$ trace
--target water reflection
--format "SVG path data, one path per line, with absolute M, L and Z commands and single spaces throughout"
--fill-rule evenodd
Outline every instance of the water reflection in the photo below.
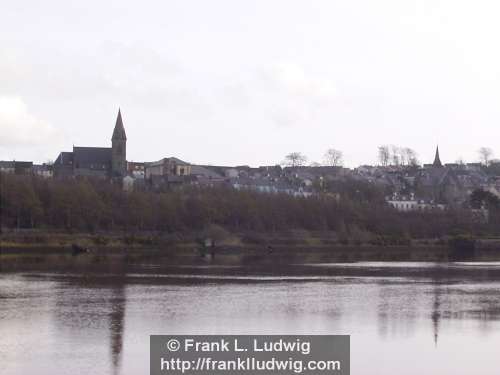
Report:
M 419 302 L 418 297 L 418 293 L 414 293 L 417 286 L 407 283 L 405 283 L 403 288 L 399 282 L 389 282 L 382 280 L 377 282 L 377 291 L 378 295 L 377 306 L 377 320 L 378 334 L 382 339 L 403 338 L 411 336 L 415 330 Z
M 125 324 L 125 311 L 126 303 L 125 284 L 120 282 L 119 286 L 115 286 L 112 291 L 111 310 L 109 318 L 110 341 L 111 353 L 113 368 L 113 374 L 119 374 L 120 370 L 121 358 L 123 347 L 123 339 Z
M 133 275 L 121 273 L 106 275 L 58 274 L 0 275 L 0 360 L 4 366 L 2 374 L 15 375 L 33 372 L 44 375 L 54 374 L 93 373 L 128 375 L 147 372 L 150 334 L 243 334 L 351 334 L 353 374 L 371 374 L 374 370 L 365 366 L 390 355 L 392 359 L 378 372 L 390 374 L 438 373 L 443 374 L 495 374 L 496 353 L 494 348 L 500 344 L 500 280 L 484 278 L 485 270 L 481 270 L 475 280 L 452 277 L 438 270 L 430 277 L 403 277 L 399 275 L 355 276 L 305 280 L 286 279 L 257 281 L 258 277 L 248 280 L 179 280 L 156 275 Z M 20 360 L 26 347 L 32 347 L 33 362 Z M 455 359 L 468 357 L 473 350 L 475 360 L 457 365 Z M 417 355 L 421 362 L 409 369 L 407 364 L 415 361 Z
M 440 308 L 441 306 L 441 294 L 442 292 L 440 284 L 439 279 L 435 278 L 433 281 L 433 301 L 431 319 L 433 324 L 434 342 L 436 348 L 438 344 L 439 332 L 439 328 L 441 316 Z
M 112 374 L 121 374 L 120 370 L 123 348 L 123 340 L 125 328 L 126 296 L 126 274 L 116 274 L 111 277 L 89 276 L 82 277 L 73 275 L 62 278 L 62 288 L 58 291 L 56 299 L 55 322 L 61 335 L 71 342 L 74 337 L 79 337 L 79 340 L 105 343 L 109 342 L 110 361 L 102 360 L 112 365 Z

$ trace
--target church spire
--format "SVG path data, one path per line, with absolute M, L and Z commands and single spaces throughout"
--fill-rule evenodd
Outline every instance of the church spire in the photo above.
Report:
M 117 118 L 112 137 L 112 140 L 125 140 L 127 139 L 122 119 L 120 107 L 119 110 Z
M 126 145 L 127 139 L 123 123 L 120 108 L 118 114 L 112 137 L 111 158 L 111 175 L 114 177 L 122 177 L 126 175 L 127 166 L 126 155 Z
M 435 158 L 433 164 L 434 167 L 442 167 L 442 165 L 439 154 L 439 148 L 437 145 L 436 149 Z

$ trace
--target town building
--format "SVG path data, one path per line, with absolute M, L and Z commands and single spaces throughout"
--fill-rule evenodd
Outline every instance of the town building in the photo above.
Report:
M 52 178 L 53 176 L 53 166 L 49 164 L 43 163 L 45 164 L 34 164 L 32 169 L 35 176 L 39 176 L 43 178 Z
M 236 177 L 238 174 L 236 169 L 230 169 L 226 170 L 226 174 L 223 175 L 214 170 L 209 167 L 202 166 L 198 165 L 191 165 L 191 176 L 193 176 L 195 180 L 194 179 L 193 183 L 200 186 L 214 186 L 222 184 L 229 178 L 227 172 L 230 171 L 235 171 Z
M 15 161 L 0 161 L 0 172 L 5 173 L 13 174 L 15 171 Z
M 145 178 L 148 179 L 154 176 L 187 176 L 191 174 L 191 166 L 190 164 L 179 159 L 174 157 L 169 157 L 153 162 L 149 162 L 145 163 Z
M 19 175 L 33 175 L 33 162 L 29 161 L 0 161 L 0 172 Z
M 156 191 L 161 191 L 163 190 L 181 186 L 185 184 L 190 184 L 195 176 L 191 176 L 191 165 L 188 163 L 174 157 L 169 157 L 153 162 L 148 162 L 144 163 L 144 170 L 145 182 L 148 187 Z

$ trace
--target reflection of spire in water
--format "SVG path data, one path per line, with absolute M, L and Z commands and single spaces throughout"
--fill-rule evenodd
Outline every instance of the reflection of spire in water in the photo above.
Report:
M 436 347 L 437 347 L 439 335 L 439 328 L 441 315 L 440 311 L 441 301 L 441 289 L 438 280 L 434 280 L 433 297 L 433 304 L 431 318 L 433 323 L 434 341 Z
M 113 374 L 118 374 L 120 368 L 123 345 L 123 338 L 125 315 L 125 307 L 126 303 L 125 288 L 124 284 L 120 280 L 119 284 L 114 287 L 112 291 L 112 301 L 111 312 L 109 318 L 110 340 L 110 344 L 113 368 Z
M 439 329 L 439 325 L 440 315 L 439 311 L 434 311 L 432 315 L 433 326 L 434 332 L 434 342 L 436 347 L 437 347 L 438 341 Z

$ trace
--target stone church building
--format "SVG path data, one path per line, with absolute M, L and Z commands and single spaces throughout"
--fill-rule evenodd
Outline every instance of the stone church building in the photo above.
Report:
M 54 177 L 64 177 L 81 176 L 106 178 L 113 177 L 124 177 L 127 173 L 126 146 L 127 139 L 120 110 L 119 110 L 111 140 L 111 148 L 101 147 L 77 147 L 73 146 L 73 152 L 61 152 L 54 163 Z

